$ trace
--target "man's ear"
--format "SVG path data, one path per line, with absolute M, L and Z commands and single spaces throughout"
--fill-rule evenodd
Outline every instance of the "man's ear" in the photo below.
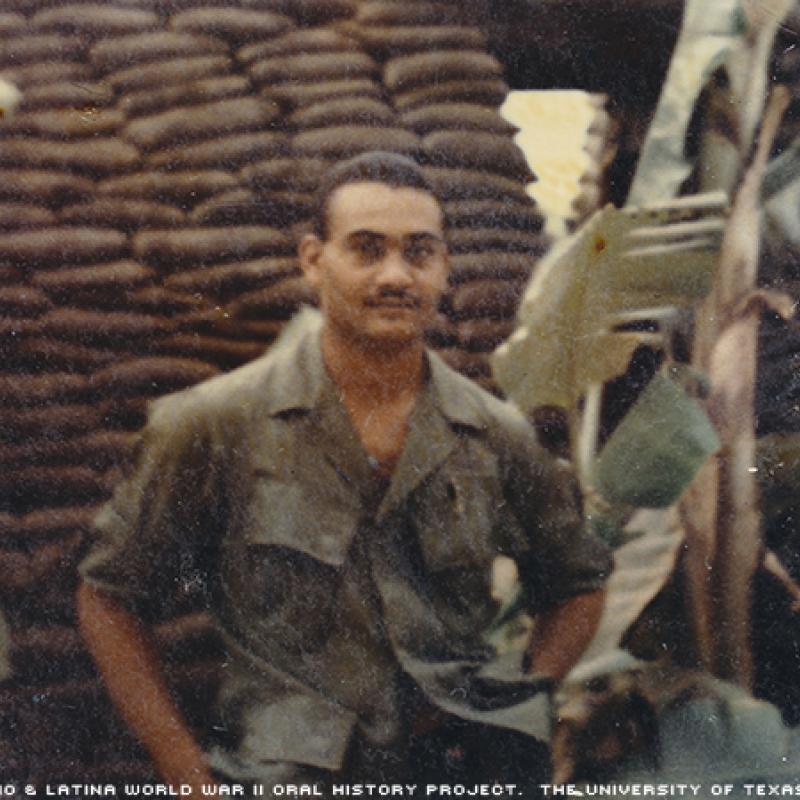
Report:
M 323 243 L 314 233 L 307 233 L 303 237 L 298 246 L 298 254 L 300 266 L 307 280 L 314 288 L 318 288 L 320 279 L 320 259 L 322 252 Z

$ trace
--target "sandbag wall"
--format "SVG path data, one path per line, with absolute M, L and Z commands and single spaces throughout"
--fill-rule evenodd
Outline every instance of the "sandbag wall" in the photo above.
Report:
M 495 111 L 507 92 L 500 63 L 488 55 L 480 28 L 456 3 L 328 0 L 123 0 L 101 3 L 7 0 L 0 7 L 0 73 L 24 93 L 19 113 L 0 127 L 0 380 L 0 605 L 10 625 L 13 678 L 0 688 L 0 778 L 38 781 L 144 780 L 153 777 L 148 761 L 113 712 L 74 626 L 75 567 L 87 543 L 89 520 L 121 475 L 150 398 L 187 386 L 259 356 L 300 304 L 315 299 L 299 274 L 293 251 L 320 174 L 330 164 L 357 152 L 381 148 L 418 158 L 446 201 L 453 266 L 452 282 L 429 340 L 449 362 L 470 376 L 488 383 L 487 354 L 510 333 L 521 288 L 546 244 L 540 215 L 523 188 L 532 175 L 511 139 L 514 131 Z M 202 729 L 214 684 L 215 645 L 202 616 L 178 586 L 170 615 L 156 630 L 176 688 L 190 719 Z

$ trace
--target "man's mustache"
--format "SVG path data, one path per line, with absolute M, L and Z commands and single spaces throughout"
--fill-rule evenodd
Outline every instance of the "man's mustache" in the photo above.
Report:
M 384 289 L 379 293 L 369 296 L 365 301 L 366 306 L 395 306 L 413 308 L 419 307 L 420 303 L 419 298 L 414 294 L 403 291 L 398 291 L 390 289 Z

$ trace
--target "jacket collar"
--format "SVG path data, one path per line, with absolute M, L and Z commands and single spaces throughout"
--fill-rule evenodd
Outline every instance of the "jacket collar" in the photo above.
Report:
M 304 307 L 290 322 L 270 350 L 268 356 L 274 367 L 267 372 L 266 402 L 268 414 L 275 416 L 293 411 L 314 411 L 320 402 L 325 384 L 328 380 L 323 361 L 320 342 L 322 315 L 314 309 Z M 484 427 L 484 420 L 475 390 L 468 380 L 447 366 L 437 354 L 426 350 L 429 366 L 431 399 L 443 416 L 452 424 L 479 429 Z

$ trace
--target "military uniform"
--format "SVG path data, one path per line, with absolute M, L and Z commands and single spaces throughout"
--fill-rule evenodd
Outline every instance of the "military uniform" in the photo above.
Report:
M 134 470 L 95 521 L 99 539 L 81 567 L 84 580 L 137 609 L 168 582 L 201 580 L 207 588 L 210 611 L 228 649 L 218 709 L 226 740 L 209 755 L 213 766 L 233 778 L 271 780 L 277 765 L 300 764 L 311 770 L 340 771 L 355 740 L 384 753 L 402 752 L 416 704 L 423 701 L 455 717 L 545 739 L 549 732 L 548 702 L 531 679 L 497 657 L 485 634 L 498 609 L 491 597 L 492 562 L 501 553 L 516 560 L 529 609 L 535 612 L 602 585 L 611 567 L 607 548 L 584 531 L 572 481 L 537 444 L 531 428 L 517 412 L 451 370 L 435 354 L 428 354 L 428 378 L 410 418 L 405 448 L 390 480 L 382 480 L 361 444 L 321 359 L 319 314 L 305 310 L 264 357 L 240 369 L 153 403 Z

